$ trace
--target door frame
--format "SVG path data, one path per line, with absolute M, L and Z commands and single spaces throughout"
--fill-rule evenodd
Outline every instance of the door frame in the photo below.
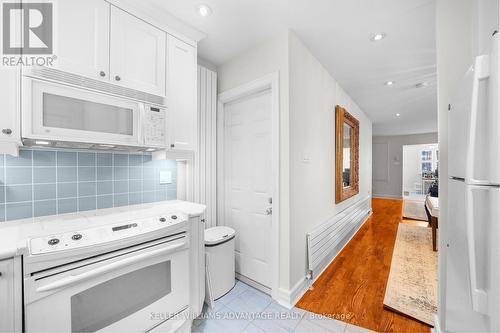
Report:
M 270 264 L 272 273 L 271 294 L 273 299 L 278 299 L 279 281 L 279 264 L 280 202 L 279 190 L 280 188 L 280 112 L 279 89 L 279 72 L 274 72 L 252 81 L 238 86 L 223 92 L 218 95 L 217 121 L 217 195 L 218 199 L 217 208 L 218 225 L 225 225 L 225 217 L 224 208 L 225 204 L 224 167 L 224 161 L 225 155 L 224 150 L 225 130 L 224 125 L 225 105 L 232 102 L 269 89 L 271 90 L 272 135 L 272 177 L 273 181 L 272 188 L 272 233 L 271 237 L 272 245 L 271 244 L 272 251 Z

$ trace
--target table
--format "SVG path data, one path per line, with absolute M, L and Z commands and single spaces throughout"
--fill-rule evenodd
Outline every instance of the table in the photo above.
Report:
M 437 251 L 437 233 L 439 214 L 439 198 L 437 197 L 432 197 L 429 195 L 426 196 L 425 205 L 426 211 L 429 217 L 429 221 L 430 225 L 432 228 L 432 233 L 433 251 Z

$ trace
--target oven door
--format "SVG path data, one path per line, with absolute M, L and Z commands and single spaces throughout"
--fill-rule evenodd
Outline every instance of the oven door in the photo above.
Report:
M 107 144 L 136 146 L 141 145 L 142 136 L 140 122 L 144 107 L 143 103 L 102 93 L 25 77 L 23 81 L 22 126 L 22 136 L 26 139 L 44 140 L 101 144 Z
M 189 300 L 189 259 L 186 236 L 169 241 L 103 260 L 97 257 L 91 262 L 79 267 L 77 263 L 34 274 L 25 278 L 25 320 L 27 332 L 142 332 L 156 327 L 172 316 L 188 308 Z

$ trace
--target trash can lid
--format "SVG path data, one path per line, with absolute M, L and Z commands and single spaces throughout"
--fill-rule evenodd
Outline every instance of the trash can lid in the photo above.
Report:
M 211 228 L 205 230 L 205 244 L 208 245 L 213 245 L 218 244 L 233 238 L 235 234 L 235 230 L 229 227 L 223 226 L 219 226 Z

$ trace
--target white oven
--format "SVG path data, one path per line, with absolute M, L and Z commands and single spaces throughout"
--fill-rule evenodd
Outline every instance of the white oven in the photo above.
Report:
M 70 143 L 79 143 L 81 148 L 113 148 L 117 146 L 155 148 L 164 148 L 166 144 L 166 107 L 144 102 L 140 100 L 95 90 L 24 76 L 23 81 L 22 122 L 22 137 L 26 145 L 37 145 L 36 141 L 58 147 L 71 147 Z
M 143 332 L 164 327 L 170 316 L 189 311 L 189 242 L 186 232 L 131 247 L 31 273 L 25 275 L 25 332 Z M 178 328 L 170 324 L 168 331 L 174 331 Z

